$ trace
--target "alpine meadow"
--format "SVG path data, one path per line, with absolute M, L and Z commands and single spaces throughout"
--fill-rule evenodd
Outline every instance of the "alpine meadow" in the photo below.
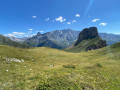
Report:
M 1 0 L 0 3 L 0 65 L 0 90 L 120 90 L 120 26 L 120 9 L 119 0 L 59 0 L 22 0 Z

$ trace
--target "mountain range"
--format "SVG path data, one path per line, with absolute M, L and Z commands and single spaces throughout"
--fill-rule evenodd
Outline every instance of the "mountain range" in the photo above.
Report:
M 26 44 L 31 46 L 32 47 L 41 47 L 41 46 L 54 48 L 61 49 L 66 48 L 74 43 L 77 39 L 79 35 L 79 33 L 82 31 L 78 31 L 70 29 L 66 29 L 62 30 L 57 30 L 49 32 L 42 34 L 39 32 L 35 35 L 31 37 L 18 38 L 14 37 L 9 37 L 11 40 L 19 42 L 22 42 Z M 99 36 L 104 40 L 106 40 L 107 44 L 107 45 L 111 45 L 120 41 L 120 35 L 112 34 L 103 33 L 99 33 Z
M 4 45 L 0 45 L 0 90 L 119 90 L 120 88 L 120 43 L 116 43 L 116 44 L 99 49 L 86 52 L 76 53 L 70 52 L 70 53 L 63 50 L 53 49 L 54 48 L 41 47 L 22 49 L 24 48 L 17 48 Z
M 19 43 L 20 42 L 13 41 L 6 37 L 2 35 L 0 35 L 0 68 L 0 82 L 1 80 L 0 86 L 0 90 L 33 90 L 31 89 L 38 90 L 106 90 L 104 89 L 111 90 L 119 90 L 120 86 L 120 42 L 109 46 L 107 46 L 106 41 L 101 38 L 98 33 L 98 31 L 96 27 L 89 27 L 91 28 L 86 28 L 82 30 L 82 31 L 78 33 L 78 37 L 75 33 L 74 34 L 70 34 L 74 32 L 71 30 L 68 30 L 72 32 L 71 33 L 65 32 L 63 35 L 63 31 L 59 31 L 50 32 L 47 34 L 42 34 L 38 32 L 37 35 L 34 36 L 23 41 Z M 70 47 L 62 50 L 57 50 L 64 48 L 60 46 L 60 40 L 62 45 L 62 40 L 71 41 L 73 42 L 69 43 L 66 43 L 66 46 Z M 25 43 L 34 47 L 36 48 L 25 48 Z M 72 40 L 75 34 L 77 39 Z M 59 48 L 57 49 L 52 49 L 54 48 Z M 48 47 L 52 47 L 53 48 L 48 48 Z M 74 52 L 78 52 L 79 53 L 74 53 Z M 56 34 L 52 34 L 55 33 L 56 32 Z
M 29 46 L 22 43 L 16 42 L 17 41 L 12 41 L 12 40 L 2 35 L 0 35 L 0 45 L 6 45 L 15 47 L 24 48 L 28 48 Z
M 39 31 L 36 36 L 31 37 L 24 41 L 25 44 L 35 47 L 41 47 L 41 46 L 54 48 L 61 49 L 65 48 L 72 44 L 76 39 L 77 41 L 77 39 L 79 32 L 80 31 L 75 31 L 70 29 L 67 29 L 63 30 L 58 30 L 50 32 L 43 34 L 42 35 Z

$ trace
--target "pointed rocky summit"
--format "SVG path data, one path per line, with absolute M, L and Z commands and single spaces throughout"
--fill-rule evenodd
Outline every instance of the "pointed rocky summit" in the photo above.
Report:
M 37 34 L 37 36 L 41 36 L 42 35 L 39 31 Z

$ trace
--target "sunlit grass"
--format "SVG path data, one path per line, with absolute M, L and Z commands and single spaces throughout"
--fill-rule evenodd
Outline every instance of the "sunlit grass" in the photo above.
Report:
M 9 90 L 7 89 L 20 90 L 18 89 L 24 90 L 22 89 L 28 90 L 33 89 L 31 90 L 37 89 L 41 89 L 45 90 L 46 89 L 51 90 L 56 89 L 54 90 L 59 90 L 63 89 L 64 90 L 68 89 L 75 90 L 85 89 L 108 90 L 119 90 L 120 86 L 120 55 L 120 48 L 118 43 L 117 45 L 100 49 L 87 52 L 77 53 L 73 53 L 67 52 L 60 50 L 48 48 L 43 47 L 39 48 L 24 49 L 11 47 L 7 46 L 0 46 L 0 89 Z M 18 62 L 6 62 L 6 58 L 11 58 L 22 59 L 25 61 L 20 63 Z

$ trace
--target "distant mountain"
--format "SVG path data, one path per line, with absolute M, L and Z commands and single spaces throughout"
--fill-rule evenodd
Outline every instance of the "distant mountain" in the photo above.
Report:
M 24 48 L 28 48 L 28 45 L 22 44 L 18 42 L 13 41 L 6 37 L 2 35 L 0 35 L 0 45 L 6 45 L 15 47 Z
M 45 34 L 40 34 L 42 33 L 38 32 L 37 35 L 34 36 L 30 38 L 25 41 L 24 40 L 24 44 L 26 44 L 33 47 L 47 47 L 54 48 L 61 49 L 63 48 L 59 45 L 58 45 L 53 41 L 49 39 L 48 38 Z
M 56 48 L 61 49 L 65 48 L 72 44 L 77 38 L 79 33 L 79 31 L 75 31 L 70 29 L 66 29 L 62 30 L 58 30 L 50 32 L 44 34 L 40 34 L 38 31 L 37 35 L 34 36 L 26 40 L 25 41 L 24 43 L 31 46 L 36 47 L 42 47 L 43 46 L 48 47 L 52 47 Z
M 120 35 L 111 34 L 103 33 L 99 33 L 99 36 L 104 40 L 106 40 L 108 45 L 110 45 L 114 44 L 118 42 L 120 42 Z
M 12 36 L 9 36 L 7 37 L 13 41 L 20 42 L 21 43 L 28 39 L 30 37 L 26 37 L 20 38 Z
M 11 39 L 11 40 L 19 42 L 23 42 L 27 44 L 28 45 L 32 46 L 33 47 L 41 47 L 43 46 L 48 47 L 52 47 L 56 48 L 61 49 L 65 48 L 73 44 L 77 39 L 79 35 L 80 31 L 76 31 L 71 29 L 66 29 L 62 30 L 57 30 L 50 32 L 45 33 L 43 34 L 39 33 L 36 35 L 32 37 L 20 38 L 13 37 L 9 39 Z M 107 44 L 110 45 L 115 43 L 120 42 L 120 35 L 111 34 L 103 33 L 99 33 L 99 36 L 104 40 L 106 40 Z
M 98 35 L 98 31 L 96 27 L 89 27 L 91 28 L 86 28 L 81 31 L 77 40 L 73 45 L 65 49 L 66 51 L 77 52 L 85 51 L 97 49 L 107 46 L 106 41 L 102 40 Z

